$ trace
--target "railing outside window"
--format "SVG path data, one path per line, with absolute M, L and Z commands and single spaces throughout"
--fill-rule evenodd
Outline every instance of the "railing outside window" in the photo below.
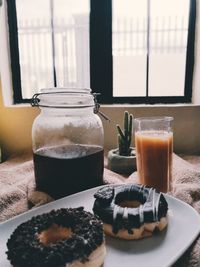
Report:
M 58 86 L 75 87 L 88 87 L 90 83 L 89 80 L 89 66 L 88 62 L 89 54 L 88 48 L 89 40 L 89 35 L 87 31 L 89 24 L 88 17 L 82 15 L 70 20 L 58 19 L 54 21 L 54 31 L 56 51 L 56 70 Z M 51 86 L 52 80 L 52 59 L 51 28 L 48 20 L 32 20 L 26 21 L 18 20 L 18 30 L 20 54 L 22 82 L 23 94 L 25 98 L 30 98 L 34 92 L 38 92 L 39 88 Z M 187 42 L 187 18 L 181 17 L 156 17 L 154 23 L 155 27 L 152 31 L 152 42 L 151 49 L 152 53 L 185 53 Z M 113 24 L 114 28 L 113 33 L 113 55 L 116 57 L 131 56 L 144 54 L 146 50 L 146 18 L 117 19 Z

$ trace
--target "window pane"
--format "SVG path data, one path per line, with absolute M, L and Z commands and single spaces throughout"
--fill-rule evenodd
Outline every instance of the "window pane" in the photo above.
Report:
M 151 20 L 150 27 L 150 43 L 149 88 L 149 96 L 184 96 L 185 71 L 188 28 L 189 6 L 189 0 L 151 0 L 150 15 Z
M 57 74 L 58 82 L 58 86 L 77 87 L 90 87 L 89 48 L 89 0 L 54 0 L 54 17 L 55 31 L 56 65 Z
M 18 23 L 18 30 L 19 48 L 21 72 L 21 81 L 23 98 L 29 98 L 41 88 L 50 87 L 54 86 L 54 63 L 56 76 L 57 86 L 80 87 L 88 87 L 89 86 L 89 0 L 33 0 L 17 0 L 16 3 Z
M 113 10 L 112 29 L 112 38 L 113 72 L 113 96 L 146 96 L 146 50 L 147 24 L 147 0 L 139 0 L 113 0 L 112 3 Z
M 38 0 L 32 1 L 28 0 L 17 0 L 16 3 L 18 23 L 18 30 L 19 52 L 20 57 L 21 77 L 22 94 L 24 98 L 29 98 L 40 88 L 49 87 L 53 87 L 53 81 L 52 52 L 51 32 L 50 21 L 50 15 L 49 0 L 44 0 L 42 1 Z

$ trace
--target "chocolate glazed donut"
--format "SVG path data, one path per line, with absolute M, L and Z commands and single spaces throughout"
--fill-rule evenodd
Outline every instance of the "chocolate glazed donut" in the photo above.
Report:
M 94 214 L 98 215 L 104 224 L 104 230 L 106 234 L 116 237 L 124 239 L 138 239 L 143 237 L 152 235 L 152 233 L 163 230 L 167 225 L 167 218 L 168 204 L 163 194 L 161 193 L 157 193 L 155 189 L 140 185 L 134 184 L 127 184 L 129 185 L 111 186 L 106 186 L 100 189 L 94 194 L 95 200 L 94 204 L 93 209 Z

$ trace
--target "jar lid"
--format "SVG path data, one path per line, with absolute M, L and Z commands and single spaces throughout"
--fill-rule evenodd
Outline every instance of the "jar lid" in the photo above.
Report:
M 55 87 L 57 88 L 49 88 L 41 89 L 41 93 L 34 94 L 31 100 L 31 105 L 33 106 L 55 108 L 80 108 L 91 107 L 96 105 L 96 94 L 92 94 L 91 89 L 85 88 L 59 88 Z
M 57 108 L 79 108 L 94 107 L 94 114 L 99 113 L 102 117 L 108 121 L 110 121 L 110 120 L 105 114 L 100 111 L 99 112 L 100 105 L 97 101 L 97 95 L 99 95 L 99 93 L 92 93 L 92 90 L 88 88 L 61 88 L 56 87 L 52 88 L 49 88 L 41 89 L 41 93 L 38 93 L 34 94 L 31 100 L 31 105 L 34 107 Z

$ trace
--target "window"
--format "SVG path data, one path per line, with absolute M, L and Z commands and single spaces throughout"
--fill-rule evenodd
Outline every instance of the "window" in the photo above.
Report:
M 14 97 L 16 103 L 30 99 L 34 93 L 38 93 L 41 88 L 55 87 L 53 86 L 61 87 L 65 86 L 70 87 L 90 87 L 89 78 L 89 0 L 33 0 L 7 0 L 10 35 L 11 56 L 14 90 Z
M 54 86 L 63 87 L 91 87 L 93 91 L 101 93 L 100 103 L 164 103 L 187 102 L 191 101 L 194 58 L 194 40 L 196 8 L 196 0 L 122 0 L 38 0 L 7 0 L 12 73 L 15 103 L 26 102 L 41 88 Z

